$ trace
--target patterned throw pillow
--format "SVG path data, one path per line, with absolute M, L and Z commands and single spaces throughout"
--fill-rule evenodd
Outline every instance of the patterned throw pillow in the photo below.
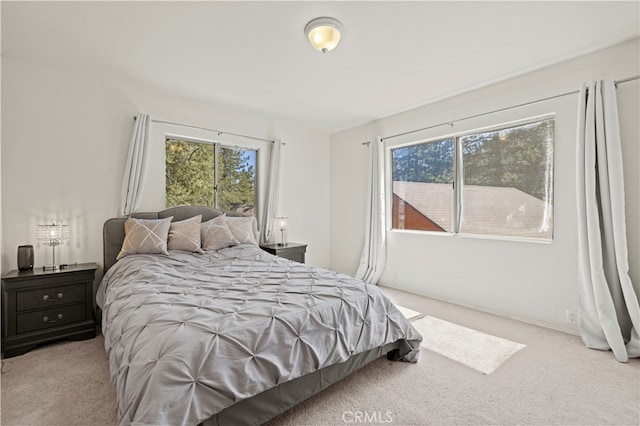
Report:
M 201 224 L 201 241 L 203 250 L 217 250 L 238 244 L 238 241 L 233 236 L 227 224 L 226 217 L 224 214 Z
M 125 230 L 125 238 L 121 250 L 116 258 L 118 260 L 126 256 L 134 254 L 168 254 L 167 247 L 167 242 L 168 234 L 173 217 L 169 217 L 164 219 L 152 219 L 154 220 L 128 218 L 125 222 L 124 226 Z
M 251 244 L 258 245 L 254 232 L 254 225 L 255 217 L 228 217 L 226 218 L 228 226 L 232 233 L 234 238 L 240 243 L 246 243 Z
M 201 224 L 202 214 L 188 219 L 171 223 L 168 236 L 167 247 L 170 250 L 179 250 L 191 252 L 203 253 L 201 246 Z

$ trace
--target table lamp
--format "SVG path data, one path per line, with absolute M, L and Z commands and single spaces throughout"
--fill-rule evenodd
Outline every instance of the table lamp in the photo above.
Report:
M 276 217 L 275 220 L 275 224 L 279 229 L 280 227 L 281 235 L 281 245 L 284 246 L 286 245 L 286 240 L 285 235 L 286 229 L 288 225 L 288 217 Z
M 68 225 L 58 225 L 54 223 L 48 225 L 38 225 L 37 232 L 37 240 L 45 245 L 51 246 L 53 250 L 52 265 L 46 265 L 42 268 L 52 270 L 60 270 L 60 265 L 56 264 L 55 250 L 57 246 L 64 244 L 65 241 L 69 239 L 69 229 Z

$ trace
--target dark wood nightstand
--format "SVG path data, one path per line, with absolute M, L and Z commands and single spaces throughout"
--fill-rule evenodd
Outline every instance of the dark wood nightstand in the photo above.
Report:
M 301 263 L 305 263 L 305 257 L 306 249 L 307 245 L 300 244 L 296 243 L 287 243 L 285 244 L 270 244 L 260 245 L 260 248 L 274 255 L 292 260 Z
M 23 354 L 34 348 L 41 343 L 64 338 L 75 340 L 82 340 L 95 337 L 95 323 L 93 313 L 93 283 L 97 267 L 95 263 L 87 263 L 71 266 L 57 271 L 45 270 L 41 267 L 28 271 L 12 271 L 2 277 L 2 341 L 3 357 L 7 358 Z

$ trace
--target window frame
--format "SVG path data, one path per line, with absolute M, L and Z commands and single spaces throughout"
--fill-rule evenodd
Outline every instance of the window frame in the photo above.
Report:
M 210 145 L 214 146 L 214 183 L 214 208 L 221 210 L 219 206 L 218 173 L 218 154 L 217 147 L 228 149 L 243 151 L 255 151 L 255 168 L 254 175 L 255 179 L 254 186 L 254 200 L 255 206 L 253 215 L 258 221 L 260 212 L 260 169 L 260 148 L 253 146 L 245 146 L 235 145 L 217 140 L 180 135 L 181 134 L 164 133 L 163 153 L 166 148 L 167 140 L 173 140 Z M 163 166 L 165 171 L 164 196 L 165 208 L 167 207 L 166 202 L 166 156 L 164 156 L 164 162 Z
M 460 225 L 462 210 L 462 191 L 458 183 L 462 182 L 464 186 L 462 160 L 462 148 L 461 138 L 471 135 L 509 129 L 546 120 L 554 120 L 554 133 L 551 171 L 553 182 L 555 188 L 556 140 L 556 112 L 551 112 L 544 113 L 482 126 L 473 126 L 463 130 L 447 133 L 436 133 L 427 137 L 416 136 L 412 139 L 410 135 L 402 142 L 391 145 L 385 147 L 386 190 L 388 195 L 385 202 L 386 206 L 386 231 L 391 232 L 425 235 L 447 236 L 479 239 L 500 240 L 550 244 L 555 240 L 556 213 L 555 204 L 555 189 L 553 191 L 552 203 L 553 207 L 552 220 L 553 226 L 552 235 L 550 239 L 542 238 L 478 234 L 460 232 Z M 393 150 L 417 145 L 441 141 L 453 138 L 453 174 L 452 227 L 452 231 L 436 231 L 393 228 Z M 453 121 L 450 126 L 454 126 Z

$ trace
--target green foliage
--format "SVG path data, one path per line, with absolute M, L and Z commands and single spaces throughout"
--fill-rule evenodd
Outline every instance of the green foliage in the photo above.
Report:
M 506 129 L 464 136 L 460 138 L 463 156 L 462 161 L 464 184 L 503 187 L 513 187 L 545 201 L 550 194 L 553 174 L 552 168 L 554 129 L 554 119 L 546 120 Z M 392 152 L 392 177 L 394 181 L 438 183 L 452 183 L 454 176 L 453 168 L 455 143 L 453 138 L 395 149 Z
M 217 145 L 172 139 L 168 139 L 165 146 L 166 158 L 166 207 L 182 205 L 205 205 L 215 207 L 227 211 L 236 210 L 248 215 L 255 214 L 255 167 L 256 155 L 255 151 L 244 151 Z M 217 164 L 217 186 L 216 183 L 216 162 Z M 218 193 L 216 204 L 216 189 Z
M 432 142 L 416 145 L 395 149 L 392 152 L 392 177 L 393 181 L 399 181 L 433 183 L 453 183 L 453 175 L 454 143 L 453 139 L 441 140 L 443 141 Z
M 542 200 L 546 199 L 550 191 L 552 180 L 552 169 L 554 120 L 546 120 L 507 129 L 471 135 L 461 138 L 463 158 L 464 183 L 470 185 L 478 185 L 502 187 L 513 187 Z
M 218 189 L 219 191 L 218 208 L 226 211 L 237 210 L 247 213 L 249 210 L 253 212 L 255 204 L 255 152 L 249 153 L 229 148 L 218 147 Z
M 214 145 L 169 139 L 165 144 L 166 158 L 166 207 L 184 205 L 200 205 L 215 206 L 214 175 Z

